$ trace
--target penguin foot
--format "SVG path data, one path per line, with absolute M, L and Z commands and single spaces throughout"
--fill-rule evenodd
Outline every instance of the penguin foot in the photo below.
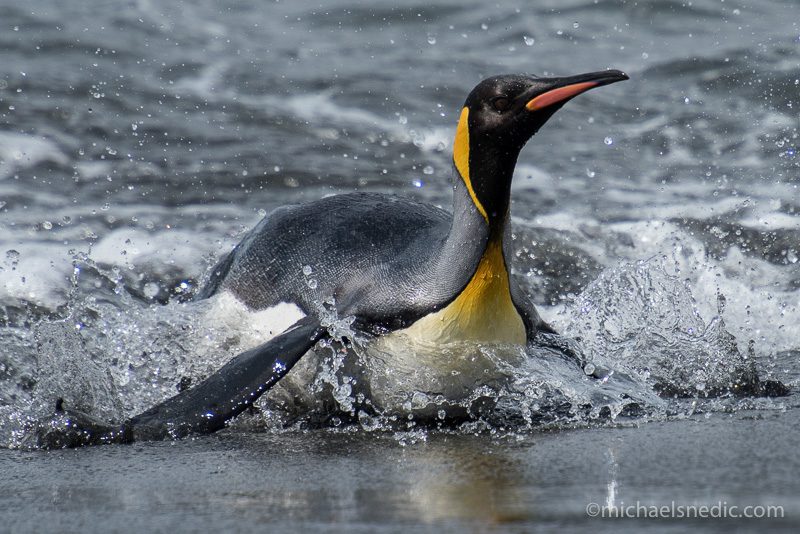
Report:
M 65 408 L 63 399 L 59 399 L 56 403 L 55 412 L 52 417 L 39 422 L 36 431 L 36 447 L 43 449 L 53 449 L 74 448 L 83 446 L 116 443 L 129 443 L 133 441 L 133 436 L 130 426 L 126 424 L 115 425 L 107 423 L 95 417 L 80 411 Z
M 605 379 L 611 375 L 612 371 L 596 364 L 586 355 L 578 341 L 574 339 L 561 335 L 551 329 L 548 331 L 538 331 L 534 340 L 536 346 L 549 349 L 560 355 L 566 360 L 575 364 L 587 375 L 599 379 Z

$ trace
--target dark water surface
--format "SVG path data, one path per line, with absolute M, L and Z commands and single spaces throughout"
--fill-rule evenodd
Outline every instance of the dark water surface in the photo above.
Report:
M 321 431 L 281 435 L 229 433 L 189 441 L 47 452 L 8 451 L 0 457 L 4 528 L 13 531 L 40 531 L 59 524 L 59 531 L 245 531 L 288 532 L 319 530 L 370 532 L 428 531 L 433 532 L 488 531 L 513 532 L 584 529 L 594 532 L 644 531 L 677 532 L 699 529 L 715 532 L 797 530 L 800 511 L 800 483 L 794 475 L 800 467 L 791 436 L 799 422 L 796 412 L 763 416 L 752 412 L 629 427 L 591 429 L 531 434 L 520 440 L 466 435 L 428 435 L 424 440 L 398 440 L 381 433 L 344 434 Z M 623 519 L 591 517 L 586 511 L 593 505 L 673 506 L 743 507 L 783 503 L 783 519 Z
M 724 387 L 741 368 L 800 387 L 800 25 L 794 0 L 741 1 L 713 0 L 367 3 L 339 0 L 327 2 L 128 1 L 23 3 L 0 0 L 0 505 L 4 528 L 20 531 L 80 530 L 176 530 L 316 527 L 346 530 L 463 529 L 579 527 L 596 530 L 765 528 L 768 523 L 727 520 L 608 522 L 586 516 L 588 502 L 775 504 L 785 506 L 786 519 L 770 526 L 798 526 L 797 393 L 778 399 L 659 399 L 652 389 L 657 381 L 700 396 Z M 457 432 L 372 432 L 374 421 L 348 431 L 277 432 L 267 416 L 218 436 L 181 442 L 46 453 L 30 450 L 33 423 L 50 412 L 57 397 L 106 418 L 124 418 L 172 394 L 181 376 L 204 377 L 246 342 L 237 318 L 223 319 L 183 302 L 217 259 L 266 213 L 278 206 L 354 189 L 397 193 L 446 206 L 450 205 L 451 145 L 460 106 L 469 90 L 485 76 L 509 72 L 564 75 L 609 68 L 623 69 L 632 80 L 580 96 L 558 113 L 522 151 L 512 190 L 516 256 L 514 270 L 544 316 L 567 335 L 580 337 L 591 356 L 617 373 L 608 384 L 592 384 L 546 362 L 522 365 L 497 400 L 526 421 L 521 427 Z M 615 419 L 632 398 L 646 409 L 638 417 Z M 332 377 L 337 403 L 349 402 L 340 377 Z

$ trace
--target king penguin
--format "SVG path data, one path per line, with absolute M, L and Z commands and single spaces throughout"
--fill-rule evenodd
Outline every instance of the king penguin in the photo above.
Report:
M 331 334 L 323 324 L 321 303 L 327 303 L 337 317 L 353 317 L 352 328 L 382 337 L 398 331 L 432 345 L 457 341 L 524 345 L 551 343 L 557 333 L 542 320 L 531 302 L 526 299 L 510 273 L 510 197 L 513 172 L 521 149 L 560 107 L 574 97 L 590 89 L 628 79 L 622 71 L 608 70 L 567 77 L 547 78 L 516 74 L 490 77 L 480 82 L 469 94 L 460 112 L 453 148 L 455 175 L 452 212 L 404 198 L 382 194 L 358 193 L 335 195 L 304 204 L 281 207 L 265 217 L 217 264 L 197 300 L 227 292 L 252 312 L 287 307 L 296 313 L 298 320 L 279 335 L 237 356 L 203 382 L 118 425 L 108 425 L 78 412 L 67 412 L 68 423 L 78 437 L 67 445 L 161 439 L 216 431 L 248 407 L 290 371 L 303 355 Z M 316 284 L 308 284 L 307 272 L 312 272 Z

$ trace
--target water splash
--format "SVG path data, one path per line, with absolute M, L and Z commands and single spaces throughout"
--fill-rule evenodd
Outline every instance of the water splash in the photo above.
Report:
M 579 295 L 564 313 L 569 318 L 565 333 L 581 341 L 587 362 L 577 362 L 548 347 L 520 348 L 463 343 L 432 349 L 411 344 L 386 344 L 387 337 L 373 338 L 353 329 L 353 317 L 337 317 L 334 302 L 322 302 L 317 311 L 333 337 L 304 358 L 258 405 L 260 413 L 242 416 L 234 427 L 275 431 L 307 425 L 336 427 L 352 423 L 367 431 L 401 431 L 401 439 L 410 439 L 406 433 L 441 427 L 460 432 L 522 432 L 544 426 L 559 428 L 617 421 L 621 417 L 656 418 L 696 410 L 694 404 L 680 409 L 656 395 L 700 397 L 723 394 L 755 377 L 753 357 L 739 352 L 719 317 L 703 322 L 688 285 L 667 272 L 663 257 L 607 269 Z M 219 315 L 214 300 L 157 304 L 129 289 L 119 270 L 103 269 L 84 255 L 77 259 L 70 302 L 62 317 L 41 318 L 33 331 L 19 330 L 16 343 L 21 349 L 17 356 L 0 360 L 0 444 L 11 447 L 30 446 L 35 422 L 50 415 L 58 399 L 104 420 L 129 418 L 211 374 L 234 355 L 264 340 L 265 335 L 234 312 L 229 321 Z
M 720 395 L 756 380 L 753 360 L 738 350 L 734 337 L 728 333 L 720 316 L 715 316 L 706 324 L 700 314 L 688 284 L 669 274 L 665 268 L 666 257 L 656 257 L 649 260 L 626 264 L 605 271 L 585 289 L 568 312 L 569 320 L 566 332 L 583 343 L 588 353 L 623 366 L 645 379 L 660 393 L 672 396 L 699 396 Z

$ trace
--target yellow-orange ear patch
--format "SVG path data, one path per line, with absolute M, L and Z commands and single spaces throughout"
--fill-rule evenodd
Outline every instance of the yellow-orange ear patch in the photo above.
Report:
M 469 108 L 465 106 L 462 110 L 456 132 L 453 150 L 453 155 L 454 163 L 459 174 L 465 184 L 474 204 L 485 220 L 489 221 L 487 213 L 481 203 L 478 199 L 471 184 L 469 162 L 470 149 L 468 120 L 469 112 Z

